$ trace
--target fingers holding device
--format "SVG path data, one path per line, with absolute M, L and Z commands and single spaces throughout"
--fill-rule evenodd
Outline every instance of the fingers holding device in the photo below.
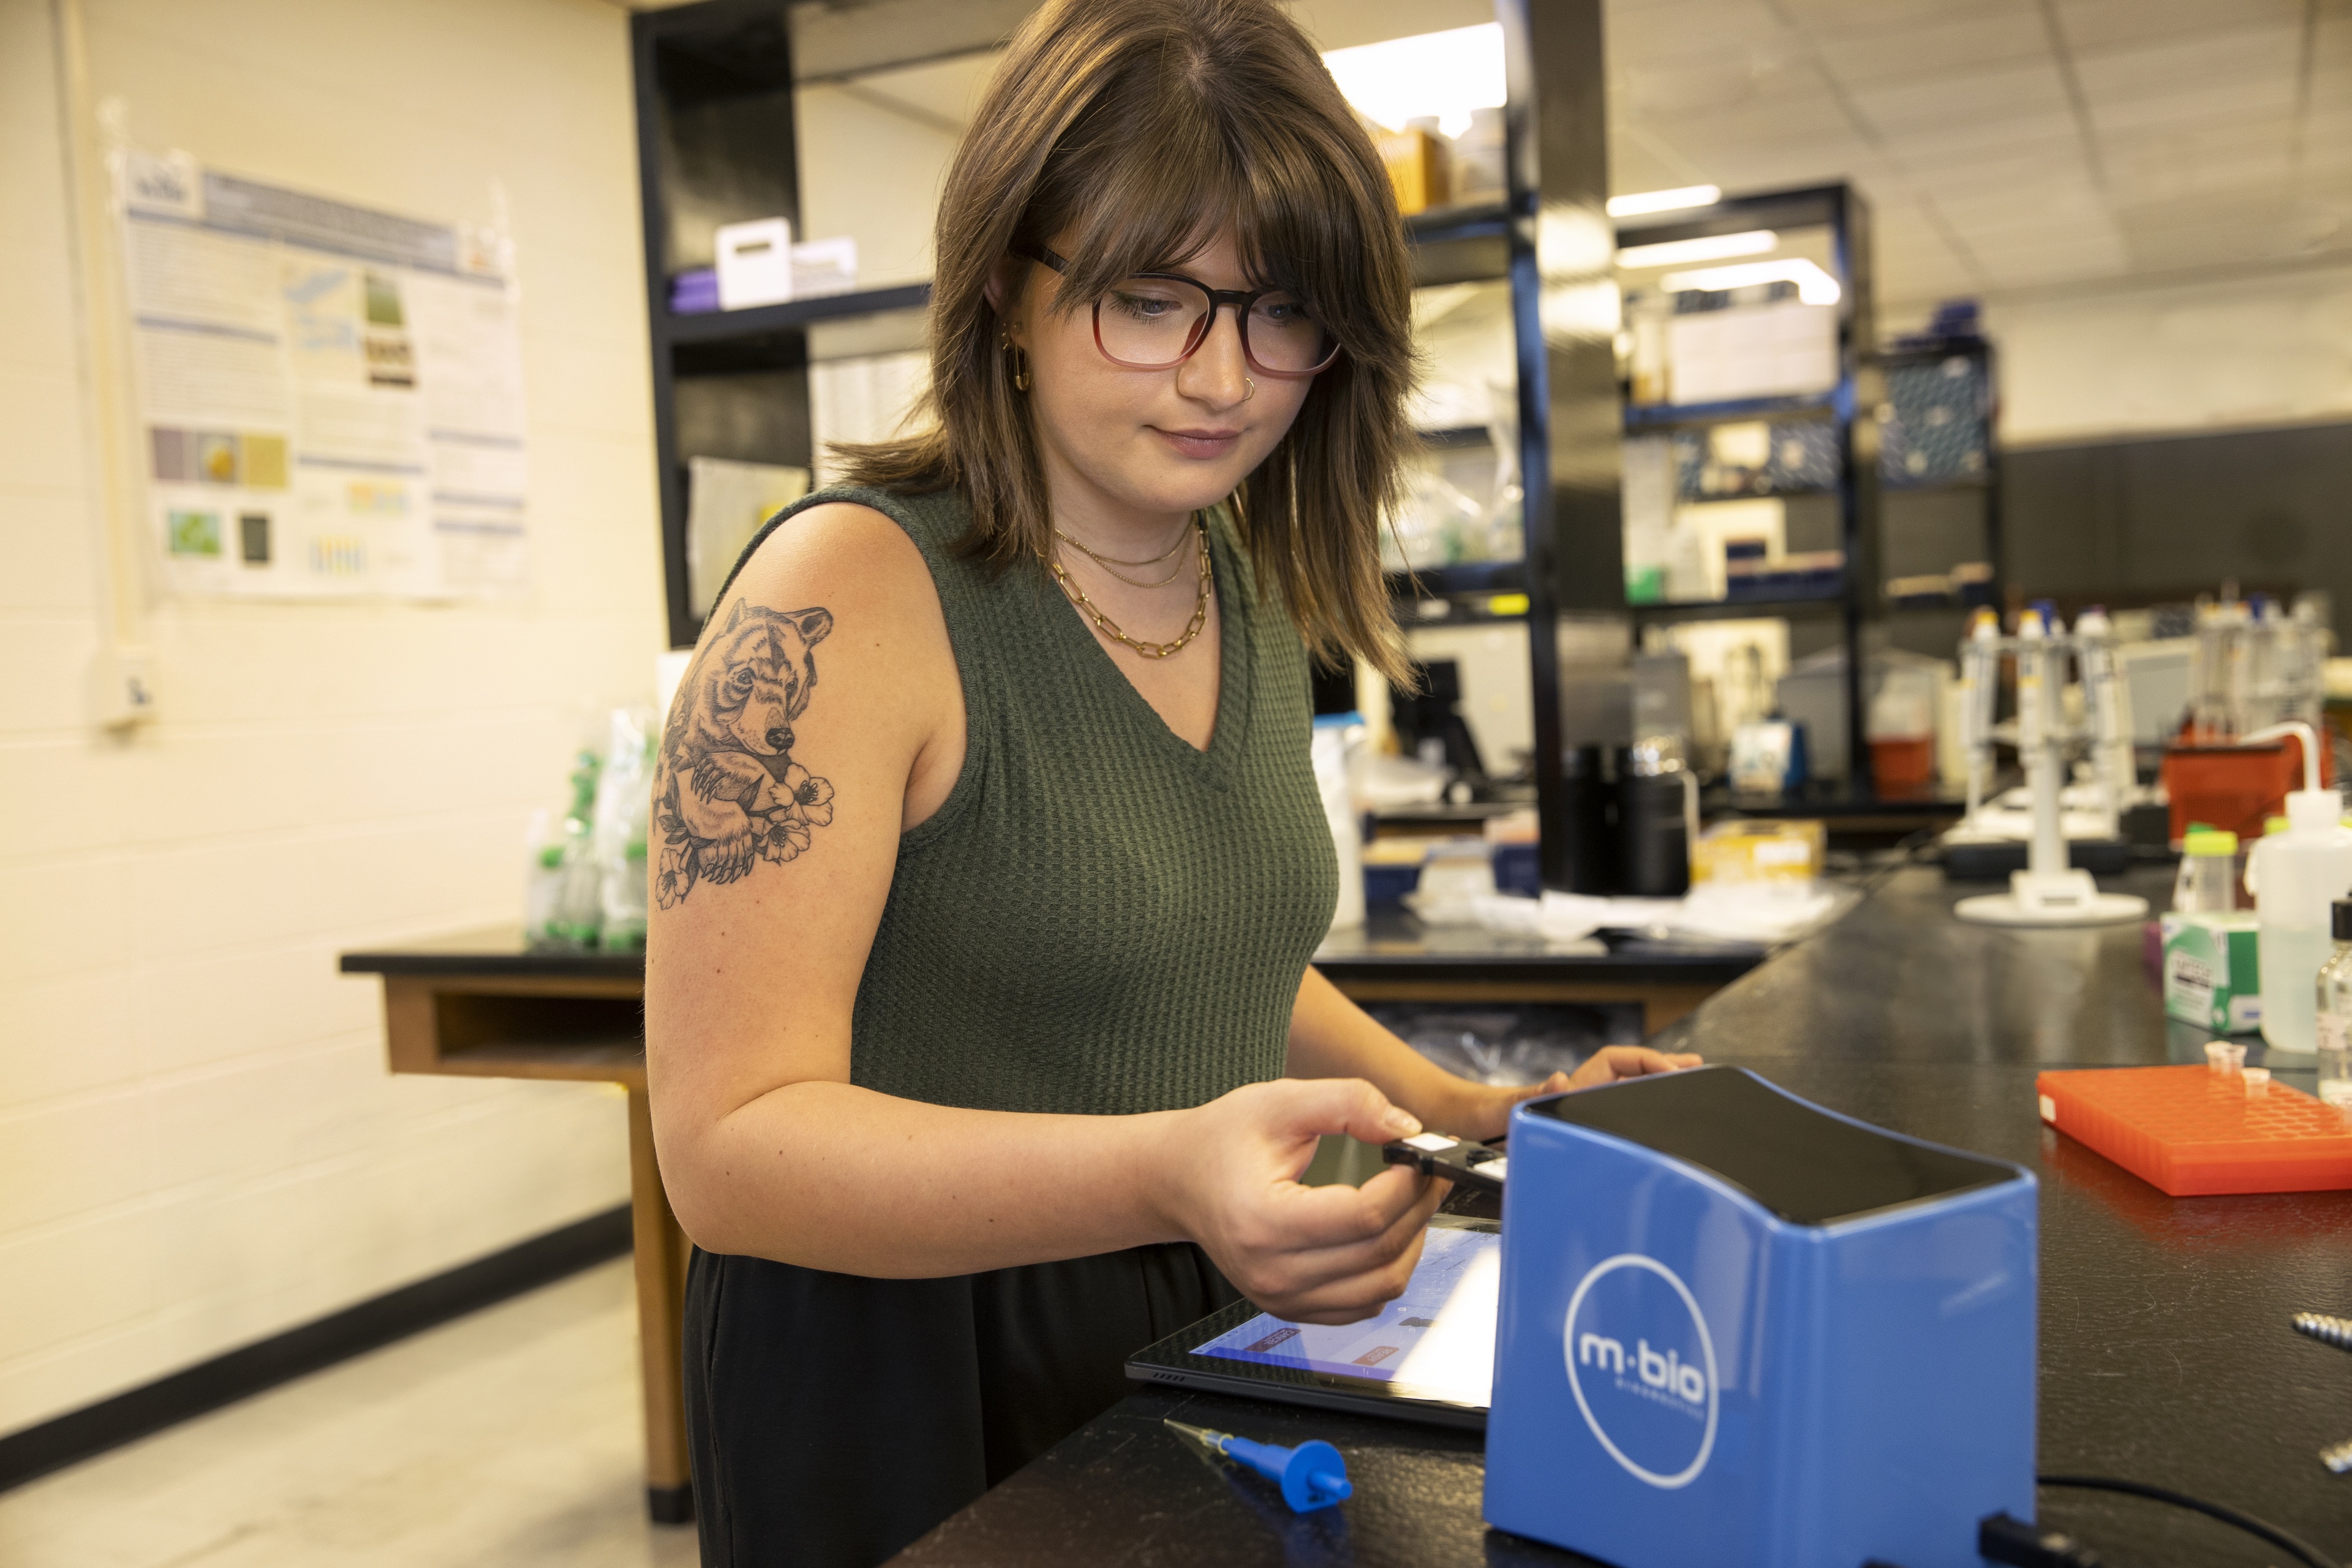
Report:
M 1448 1188 L 1409 1169 L 1387 1169 L 1361 1185 L 1303 1186 L 1297 1180 L 1324 1134 L 1345 1133 L 1373 1144 L 1420 1132 L 1420 1122 L 1361 1079 L 1281 1080 L 1240 1089 L 1178 1117 L 1184 1136 L 1171 1143 L 1167 1167 L 1175 1226 L 1199 1244 L 1242 1293 L 1269 1313 L 1293 1322 L 1340 1324 L 1360 1321 L 1402 1293 L 1420 1256 L 1423 1227 Z
M 1572 1072 L 1556 1072 L 1534 1086 L 1497 1088 L 1475 1085 L 1473 1100 L 1445 1122 L 1473 1139 L 1496 1139 L 1505 1135 L 1512 1109 L 1527 1100 L 1703 1065 L 1696 1054 L 1663 1052 L 1644 1047 L 1615 1046 L 1601 1048 Z

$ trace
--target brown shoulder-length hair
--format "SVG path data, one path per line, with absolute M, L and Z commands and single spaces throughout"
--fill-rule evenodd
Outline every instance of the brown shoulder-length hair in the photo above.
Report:
M 950 167 L 938 214 L 930 323 L 931 381 L 919 429 L 901 440 L 837 448 L 850 480 L 903 491 L 961 488 L 973 513 L 964 548 L 1002 566 L 1048 546 L 1051 524 L 1037 442 L 986 288 L 1013 248 L 1075 236 L 1056 309 L 1076 310 L 1131 272 L 1177 266 L 1228 233 L 1254 278 L 1295 290 L 1341 344 L 1339 358 L 1317 377 L 1290 431 L 1231 500 L 1262 594 L 1279 601 L 1310 648 L 1326 660 L 1354 654 L 1400 679 L 1405 668 L 1379 558 L 1379 531 L 1394 503 L 1412 436 L 1404 409 L 1413 375 L 1410 266 L 1397 206 L 1381 163 L 1310 43 L 1269 0 L 1049 0 L 1018 29 Z

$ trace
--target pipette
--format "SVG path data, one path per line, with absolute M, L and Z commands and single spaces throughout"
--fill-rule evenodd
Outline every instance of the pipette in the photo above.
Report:
M 1314 1439 L 1291 1448 L 1263 1443 L 1163 1417 L 1165 1426 L 1221 1456 L 1236 1461 L 1277 1484 L 1286 1501 L 1294 1511 L 1305 1512 L 1332 1506 L 1350 1497 L 1352 1490 L 1340 1453 L 1328 1443 Z

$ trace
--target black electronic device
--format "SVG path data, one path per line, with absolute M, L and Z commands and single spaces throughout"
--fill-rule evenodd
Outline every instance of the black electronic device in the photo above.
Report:
M 1499 1222 L 1442 1212 L 1429 1223 L 1421 1259 L 1403 1295 L 1362 1322 L 1337 1327 L 1288 1323 L 1243 1300 L 1129 1356 L 1125 1371 L 1135 1381 L 1476 1430 L 1485 1427 L 1489 1399 L 1500 1276 Z
M 1440 1177 L 1462 1185 L 1499 1193 L 1503 1192 L 1507 1163 L 1503 1149 L 1433 1131 L 1386 1143 L 1381 1152 L 1386 1163 L 1410 1165 L 1428 1175 Z
M 1466 782 L 1478 782 L 1488 776 L 1474 736 L 1458 708 L 1463 697 L 1459 661 L 1441 658 L 1414 666 L 1417 690 L 1394 694 L 1391 709 L 1391 723 L 1409 750 L 1417 750 L 1423 742 L 1435 742 L 1443 753 L 1443 762 Z

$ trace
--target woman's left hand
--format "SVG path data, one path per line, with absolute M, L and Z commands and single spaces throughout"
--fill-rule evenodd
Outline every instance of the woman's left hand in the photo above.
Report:
M 1703 1058 L 1693 1053 L 1664 1053 L 1645 1047 L 1617 1046 L 1601 1048 L 1571 1073 L 1556 1072 L 1542 1083 L 1530 1087 L 1497 1087 L 1465 1085 L 1462 1103 L 1441 1125 L 1457 1136 L 1484 1142 L 1505 1134 L 1511 1108 L 1528 1099 L 1631 1079 L 1700 1066 Z

